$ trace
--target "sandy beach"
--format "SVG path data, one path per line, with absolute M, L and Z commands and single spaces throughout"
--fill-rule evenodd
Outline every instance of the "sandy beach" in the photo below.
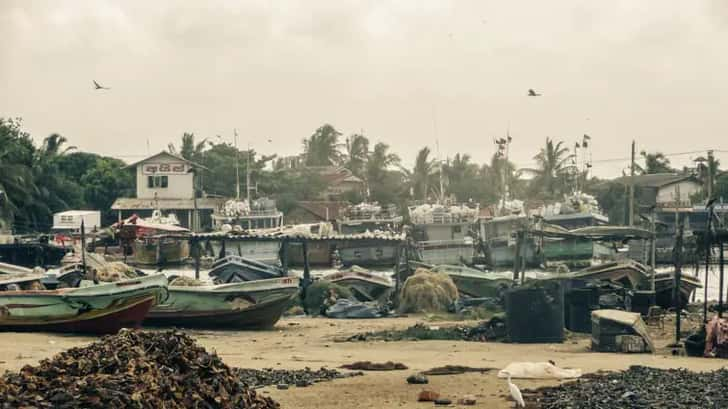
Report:
M 458 341 L 341 342 L 339 338 L 365 331 L 405 328 L 419 322 L 440 326 L 456 323 L 426 321 L 426 317 L 411 317 L 371 320 L 335 320 L 320 318 L 291 317 L 281 320 L 273 330 L 260 332 L 186 331 L 207 349 L 216 351 L 228 365 L 237 367 L 294 369 L 327 367 L 334 368 L 357 361 L 397 361 L 409 366 L 408 371 L 366 372 L 364 376 L 319 383 L 309 387 L 284 390 L 268 387 L 261 391 L 280 402 L 283 408 L 412 408 L 431 407 L 432 403 L 420 403 L 415 399 L 424 386 L 407 384 L 404 378 L 413 373 L 444 365 L 501 368 L 514 361 L 554 361 L 558 366 L 580 368 L 585 373 L 603 370 L 621 370 L 633 365 L 643 365 L 661 368 L 688 368 L 696 371 L 717 369 L 724 366 L 724 360 L 673 356 L 666 347 L 670 340 L 669 321 L 664 330 L 654 329 L 653 333 L 658 351 L 654 354 L 614 354 L 589 352 L 589 335 L 570 335 L 563 344 L 527 344 L 485 343 Z M 34 364 L 63 350 L 92 342 L 96 338 L 42 333 L 0 333 L 0 369 L 15 371 L 27 364 Z M 459 375 L 431 376 L 427 387 L 456 402 L 463 395 L 474 395 L 478 401 L 476 407 L 503 408 L 515 407 L 508 399 L 506 382 L 496 377 L 497 370 L 483 374 L 475 373 Z M 558 381 L 537 381 L 517 380 L 521 389 L 554 384 Z

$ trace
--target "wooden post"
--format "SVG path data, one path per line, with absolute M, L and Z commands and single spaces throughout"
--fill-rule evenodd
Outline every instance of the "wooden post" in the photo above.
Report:
M 677 227 L 675 245 L 673 252 L 674 262 L 675 268 L 673 288 L 673 305 L 676 309 L 675 345 L 679 345 L 681 328 L 681 310 L 680 306 L 681 300 L 680 292 L 681 280 L 682 256 L 683 238 L 683 224 L 681 223 Z
M 519 278 L 520 267 L 521 265 L 520 261 L 521 245 L 521 241 L 522 235 L 520 229 L 516 233 L 516 240 L 514 252 L 514 263 L 513 280 L 517 282 Z
M 724 273 L 724 255 L 723 253 L 724 249 L 722 236 L 719 240 L 719 293 L 718 316 L 722 318 L 723 302 Z
M 394 258 L 395 262 L 394 267 L 395 291 L 390 296 L 393 302 L 393 304 L 397 304 L 398 295 L 400 291 L 401 286 L 400 275 L 401 266 L 402 246 L 401 242 L 395 247 L 395 254 Z
M 304 269 L 303 274 L 303 279 L 301 283 L 302 290 L 301 293 L 301 298 L 304 311 L 307 315 L 311 312 L 307 310 L 305 301 L 307 289 L 310 284 L 310 272 L 308 254 L 308 239 L 302 239 L 301 243 L 302 249 Z
M 218 254 L 218 259 L 221 259 L 225 257 L 226 255 L 226 241 L 224 237 L 221 241 L 221 248 L 219 256 Z
M 193 249 L 194 253 L 195 265 L 195 279 L 198 280 L 200 279 L 200 265 L 201 247 L 197 238 L 192 238 L 191 242 Z
M 289 260 L 289 238 L 283 238 L 281 244 L 280 260 L 283 272 L 288 276 Z

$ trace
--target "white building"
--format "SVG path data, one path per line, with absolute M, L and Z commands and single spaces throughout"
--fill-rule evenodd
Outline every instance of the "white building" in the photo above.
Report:
M 211 214 L 222 207 L 225 199 L 217 198 L 195 197 L 195 171 L 205 169 L 200 165 L 179 156 L 164 151 L 130 165 L 126 168 L 135 168 L 136 178 L 136 198 L 118 198 L 112 206 L 112 210 L 118 211 L 118 219 L 121 220 L 135 214 L 141 217 L 149 217 L 155 209 L 159 209 L 165 214 L 173 213 L 180 221 L 182 226 L 195 230 L 203 230 L 212 227 Z

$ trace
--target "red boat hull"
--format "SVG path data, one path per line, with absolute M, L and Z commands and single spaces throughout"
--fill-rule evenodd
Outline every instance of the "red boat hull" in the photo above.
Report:
M 89 316 L 80 315 L 72 319 L 43 323 L 25 324 L 21 323 L 13 324 L 7 324 L 0 326 L 0 331 L 35 332 L 52 332 L 98 334 L 113 334 L 118 332 L 122 328 L 139 328 L 146 315 L 155 303 L 155 296 L 150 296 L 141 299 L 130 304 L 124 308 L 120 308 L 105 314 Z

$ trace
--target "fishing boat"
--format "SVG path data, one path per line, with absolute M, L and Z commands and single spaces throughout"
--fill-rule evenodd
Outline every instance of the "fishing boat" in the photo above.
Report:
M 377 203 L 365 203 L 367 202 L 347 207 L 342 213 L 342 217 L 337 222 L 339 235 L 357 235 L 395 233 L 400 232 L 403 218 L 398 214 L 397 209 L 394 205 L 382 206 Z M 392 266 L 395 262 L 398 243 L 373 240 L 359 239 L 361 240 L 352 240 L 342 241 L 337 244 L 337 250 L 341 263 L 345 266 L 355 265 L 364 267 L 377 266 Z
M 48 240 L 47 236 L 16 236 L 0 234 L 0 262 L 23 266 L 32 268 L 38 266 L 46 267 L 59 266 L 63 257 L 72 249 L 69 247 L 62 246 Z
M 664 272 L 655 274 L 655 290 L 656 304 L 664 308 L 670 308 L 674 306 L 673 294 L 674 284 L 674 272 Z M 704 287 L 698 278 L 683 273 L 681 276 L 679 291 L 679 298 L 680 308 L 684 308 L 689 303 L 694 292 L 699 288 Z
M 113 226 L 119 233 L 123 240 L 133 243 L 134 263 L 144 265 L 155 265 L 178 264 L 189 258 L 189 241 L 186 237 L 190 235 L 190 231 L 180 225 L 173 213 L 163 217 L 160 210 L 154 210 L 152 217 L 143 219 L 135 215 Z
M 220 211 L 212 215 L 213 229 L 226 233 L 230 231 L 246 231 L 251 236 L 271 234 L 277 232 L 282 228 L 283 218 L 283 213 L 277 209 L 275 201 L 267 198 L 260 198 L 253 200 L 230 200 L 225 203 Z M 278 262 L 279 258 L 280 242 L 272 240 L 248 240 L 237 242 L 233 245 L 226 245 L 224 249 L 221 241 L 210 241 L 212 255 L 216 258 L 222 258 L 228 255 L 235 255 L 270 264 Z
M 477 220 L 479 209 L 477 205 L 473 207 L 462 205 L 423 204 L 423 205 L 409 207 L 410 219 L 413 225 L 412 235 L 416 243 L 415 251 L 417 259 L 424 263 L 436 265 L 441 264 L 471 264 L 474 256 L 474 242 L 470 232 L 472 226 Z
M 371 272 L 358 266 L 353 266 L 348 269 L 329 274 L 323 277 L 324 280 L 340 285 L 349 289 L 358 300 L 364 302 L 385 300 L 393 290 L 395 286 L 391 279 L 382 275 L 378 275 Z
M 229 255 L 221 259 L 215 261 L 208 275 L 216 283 L 226 283 L 261 280 L 275 278 L 287 275 L 281 268 L 255 260 L 233 255 Z
M 144 321 L 145 325 L 186 327 L 193 328 L 244 329 L 261 329 L 273 327 L 298 293 L 299 279 L 291 277 L 273 279 L 202 286 L 169 286 L 169 296 L 166 302 L 153 307 Z
M 86 286 L 78 288 L 62 288 L 51 290 L 41 289 L 39 281 L 45 274 L 38 274 L 34 277 L 17 277 L 12 274 L 0 276 L 0 330 L 5 331 L 60 332 L 103 334 L 116 332 L 122 328 L 138 328 L 151 308 L 166 297 L 167 278 L 163 275 L 155 275 L 105 284 Z
M 431 271 L 446 273 L 454 282 L 458 290 L 459 294 L 475 298 L 488 297 L 495 298 L 499 297 L 503 289 L 511 287 L 514 280 L 496 276 L 490 273 L 464 266 L 452 265 L 439 265 L 431 267 Z
M 494 217 L 488 220 L 481 221 L 480 226 L 480 235 L 485 248 L 487 262 L 491 267 L 496 268 L 502 267 L 513 268 L 515 261 L 517 238 L 517 232 L 520 230 L 525 230 L 530 222 L 528 218 L 522 214 L 513 214 Z M 526 265 L 531 266 L 538 265 L 537 250 L 536 244 L 532 237 L 528 237 L 526 248 Z

